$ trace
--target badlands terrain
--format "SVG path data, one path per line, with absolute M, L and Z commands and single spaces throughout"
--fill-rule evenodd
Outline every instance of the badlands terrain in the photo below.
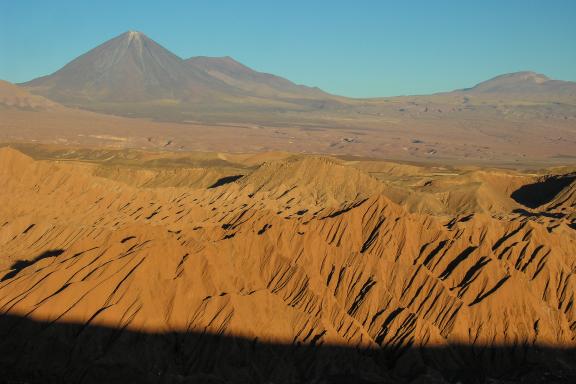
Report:
M 73 148 L 66 146 L 22 144 L 0 148 L 0 270 L 1 341 L 0 366 L 4 378 L 20 383 L 75 382 L 289 383 L 494 382 L 570 382 L 576 378 L 576 310 L 574 306 L 576 258 L 576 172 L 568 167 L 531 172 L 473 167 L 428 166 L 283 153 L 233 154 Z
M 229 57 L 181 58 L 139 32 L 126 32 L 81 55 L 54 73 L 18 85 L 0 80 L 0 381 L 12 383 L 498 383 L 576 383 L 576 83 L 557 80 L 529 71 L 501 75 L 466 89 L 428 95 L 359 99 L 342 97 L 249 68 Z

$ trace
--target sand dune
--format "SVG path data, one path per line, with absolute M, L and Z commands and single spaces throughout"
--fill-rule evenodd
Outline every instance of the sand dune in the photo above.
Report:
M 406 166 L 370 161 L 349 161 L 319 156 L 195 154 L 180 158 L 177 167 L 171 154 L 125 152 L 122 161 L 88 151 L 64 161 L 62 153 L 46 148 L 41 161 L 10 148 L 0 148 L 0 199 L 10 203 L 0 205 L 0 302 L 3 338 L 0 366 L 17 377 L 98 382 L 114 377 L 119 381 L 164 382 L 338 382 L 429 382 L 472 381 L 459 375 L 473 365 L 487 378 L 537 380 L 547 377 L 565 380 L 575 377 L 576 318 L 574 277 L 576 242 L 574 203 L 575 178 L 570 173 L 552 176 L 564 181 L 560 188 L 549 189 L 545 204 L 530 206 L 518 191 L 550 179 L 514 171 Z M 111 329 L 110 337 L 84 342 L 94 329 Z M 209 341 L 213 338 L 231 338 L 228 345 Z M 148 345 L 153 335 L 165 335 Z M 185 343 L 187 333 L 197 342 Z M 348 351 L 321 349 L 331 346 Z M 476 350 L 464 353 L 463 345 Z

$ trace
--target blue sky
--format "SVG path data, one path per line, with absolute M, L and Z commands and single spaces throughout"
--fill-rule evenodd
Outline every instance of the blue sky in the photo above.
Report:
M 24 81 L 53 72 L 74 58 L 101 43 L 128 30 L 139 30 L 181 57 L 200 56 L 230 56 L 255 69 L 280 75 L 298 83 L 319 87 L 333 93 L 357 97 L 422 94 L 467 87 L 499 74 L 523 70 L 533 70 L 557 79 L 576 81 L 576 0 L 448 0 L 394 1 L 376 0 L 276 1 L 272 0 L 136 1 L 41 1 L 0 1 L 0 78 L 14 82 Z

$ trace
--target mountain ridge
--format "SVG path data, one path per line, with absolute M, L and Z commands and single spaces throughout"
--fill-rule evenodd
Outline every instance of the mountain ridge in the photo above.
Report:
M 230 58 L 221 58 L 193 57 L 185 60 L 140 32 L 128 31 L 101 44 L 76 58 L 52 74 L 44 76 L 19 84 L 33 92 L 60 102 L 85 104 L 91 101 L 100 102 L 139 102 L 155 100 L 199 101 L 230 97 L 259 96 L 258 90 L 245 84 L 251 81 L 266 85 L 266 81 L 273 81 L 271 87 L 283 94 L 300 97 L 326 95 L 320 90 L 295 84 L 280 77 L 255 71 Z M 243 79 L 233 79 L 237 75 L 242 75 Z M 229 79 L 223 79 L 221 74 L 226 74 Z M 210 71 L 221 75 L 213 76 Z
M 472 87 L 463 89 L 458 91 L 466 93 L 479 93 L 486 94 L 491 93 L 518 94 L 550 92 L 551 93 L 563 93 L 576 95 L 576 82 L 557 80 L 552 79 L 542 74 L 531 71 L 520 71 L 499 75 L 477 84 Z
M 65 104 L 78 104 L 84 107 L 96 102 L 118 103 L 160 102 L 168 100 L 180 103 L 191 103 L 244 101 L 256 98 L 256 103 L 264 104 L 268 101 L 302 104 L 303 100 L 316 101 L 312 103 L 304 101 L 304 105 L 313 109 L 326 107 L 320 101 L 353 102 L 359 100 L 377 100 L 373 98 L 352 98 L 329 94 L 318 88 L 294 83 L 277 75 L 257 71 L 228 56 L 219 57 L 201 56 L 182 58 L 156 42 L 140 31 L 128 31 L 103 43 L 81 55 L 53 73 L 19 84 L 34 93 Z M 532 71 L 522 71 L 499 75 L 468 88 L 454 90 L 448 93 L 483 94 L 523 94 L 536 93 L 540 94 L 557 93 L 571 97 L 576 95 L 576 82 L 556 80 Z

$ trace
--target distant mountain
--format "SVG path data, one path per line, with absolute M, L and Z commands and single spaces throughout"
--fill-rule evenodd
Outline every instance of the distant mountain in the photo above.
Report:
M 186 62 L 192 69 L 205 72 L 211 76 L 216 78 L 232 87 L 241 89 L 245 92 L 252 92 L 265 95 L 281 97 L 292 97 L 296 95 L 300 97 L 325 98 L 328 95 L 318 88 L 313 88 L 301 85 L 295 84 L 290 81 L 278 76 L 266 73 L 258 72 L 238 62 L 230 57 L 208 57 L 200 56 L 187 59 Z
M 501 107 L 505 99 L 506 108 L 498 110 L 511 118 L 555 117 L 564 119 L 573 117 L 576 103 L 576 83 L 549 79 L 543 75 L 532 72 L 521 72 L 501 75 L 470 88 L 432 95 L 371 99 L 355 99 L 328 94 L 317 88 L 299 85 L 281 77 L 256 71 L 229 57 L 194 57 L 182 59 L 140 32 L 129 31 L 108 41 L 80 56 L 52 74 L 19 84 L 31 92 L 62 104 L 105 113 L 158 119 L 166 121 L 275 124 L 321 124 L 333 127 L 336 121 L 367 119 L 378 121 L 380 116 L 394 116 L 398 118 L 426 118 L 434 114 L 462 111 L 474 114 L 475 118 L 495 117 L 494 107 Z M 461 105 L 463 98 L 450 99 L 445 96 L 464 96 L 465 104 Z
M 318 89 L 297 85 L 283 78 L 254 71 L 229 57 L 219 58 L 195 57 L 185 60 L 172 53 L 140 32 L 129 31 L 108 41 L 75 59 L 54 73 L 22 84 L 32 92 L 66 104 L 90 107 L 109 104 L 125 104 L 150 102 L 167 103 L 229 102 L 230 100 L 252 98 L 295 99 L 327 98 L 331 96 Z
M 0 109 L 10 109 L 33 110 L 54 110 L 63 108 L 62 106 L 44 97 L 37 95 L 33 95 L 26 90 L 13 84 L 3 80 L 0 80 Z
M 207 80 L 189 70 L 181 59 L 139 32 L 128 32 L 110 40 L 77 58 L 53 74 L 22 84 L 33 92 L 63 102 L 82 103 L 86 101 L 129 102 L 157 99 L 173 99 L 188 96 L 195 91 L 205 91 Z
M 576 96 L 576 83 L 567 81 L 553 80 L 544 75 L 533 72 L 526 71 L 501 75 L 480 83 L 471 88 L 469 88 L 461 91 L 474 94 L 510 94 L 519 95 L 542 94 L 544 93 L 549 94 L 569 96 L 569 95 Z

